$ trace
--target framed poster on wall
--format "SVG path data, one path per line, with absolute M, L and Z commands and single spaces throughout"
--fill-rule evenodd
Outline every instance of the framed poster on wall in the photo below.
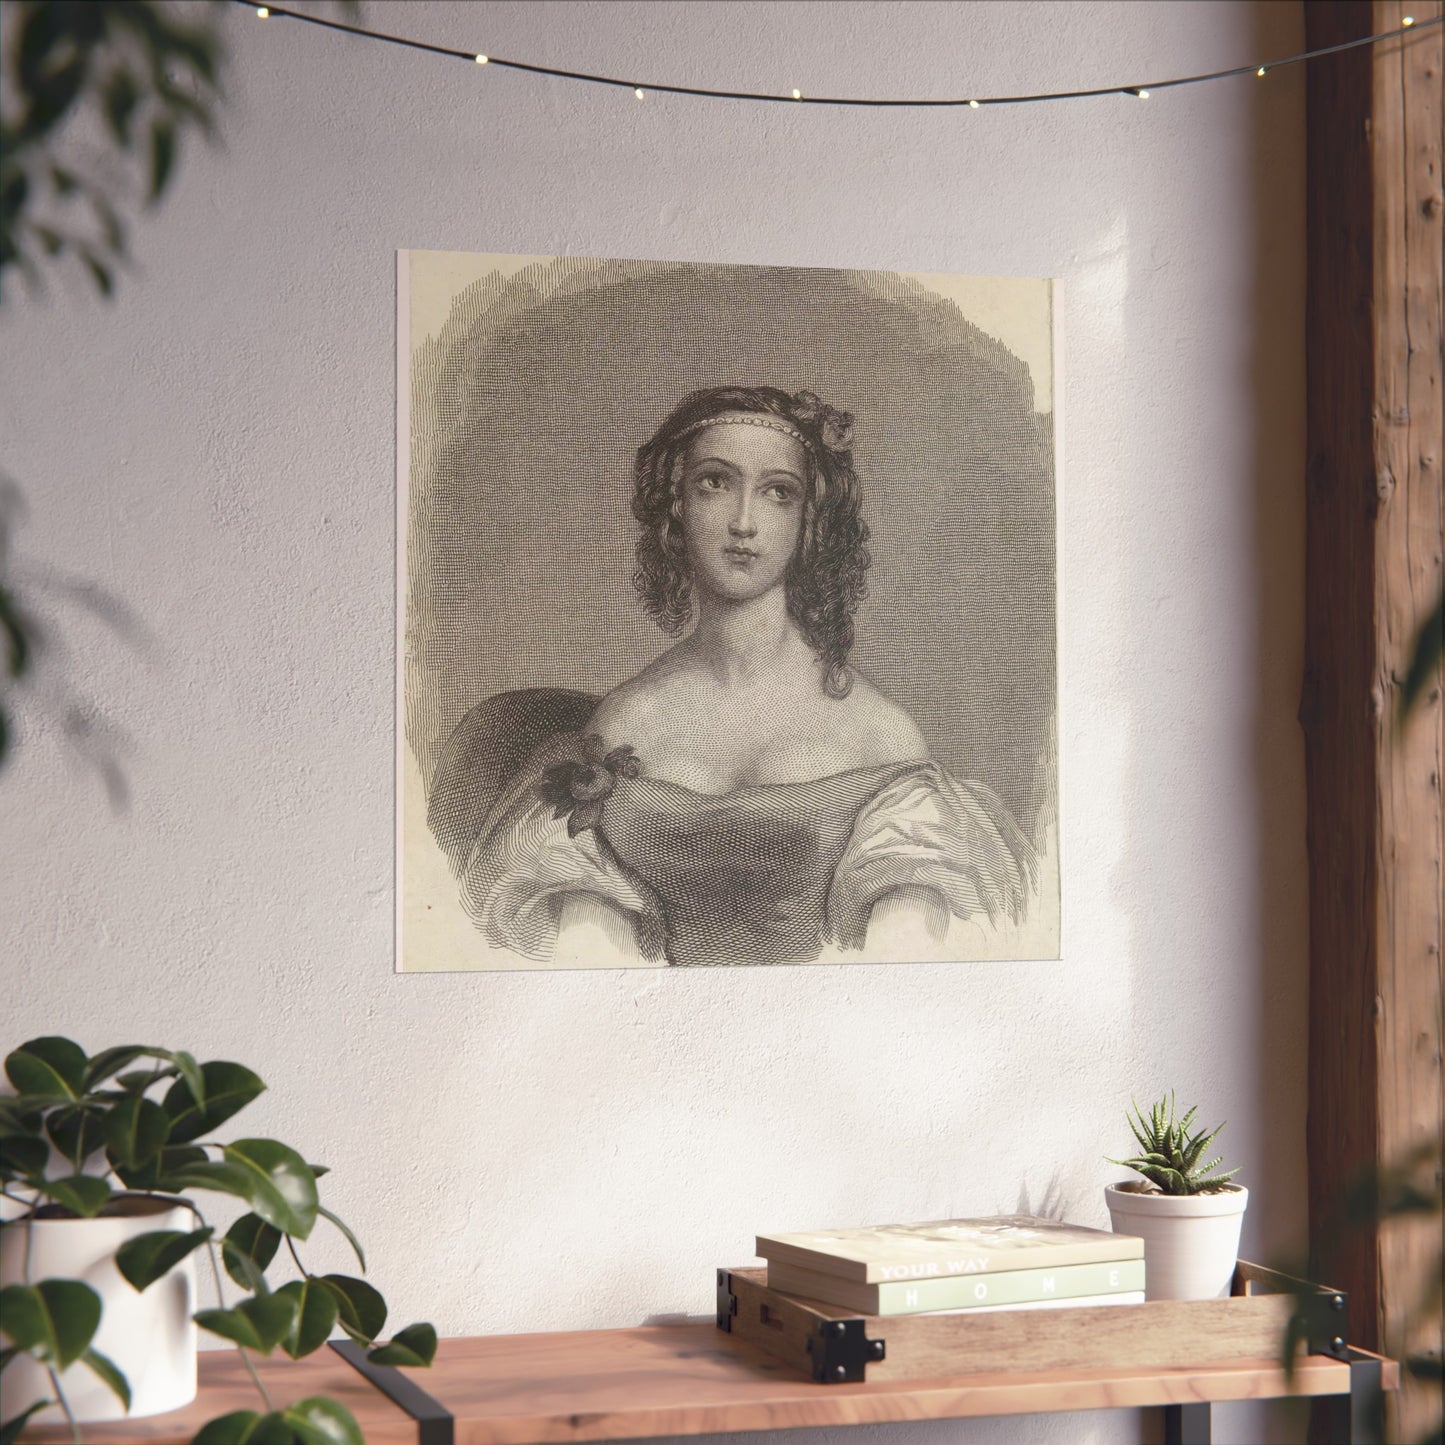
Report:
M 1058 596 L 1053 293 L 1049 280 L 413 251 L 398 255 L 398 970 L 413 971 L 1039 959 L 1059 956 Z

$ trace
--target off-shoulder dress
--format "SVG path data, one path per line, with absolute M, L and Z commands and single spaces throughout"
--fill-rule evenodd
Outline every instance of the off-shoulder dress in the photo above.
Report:
M 586 727 L 599 699 L 576 691 L 534 689 L 501 694 L 476 705 L 463 717 L 444 746 L 428 796 L 428 821 L 458 880 L 463 906 L 490 944 L 544 963 L 552 957 L 564 896 L 582 892 L 602 898 L 630 919 L 639 955 L 675 965 L 770 964 L 814 961 L 825 947 L 861 949 L 874 903 L 896 889 L 930 889 L 955 917 L 997 927 L 1022 919 L 1038 870 L 1033 850 L 1000 801 L 985 785 L 958 779 L 932 761 L 860 768 L 809 781 L 747 787 L 722 795 L 701 794 L 669 781 L 647 777 L 629 747 L 606 751 Z

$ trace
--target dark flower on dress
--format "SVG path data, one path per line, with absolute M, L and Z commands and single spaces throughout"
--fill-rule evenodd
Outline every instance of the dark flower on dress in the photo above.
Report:
M 582 760 L 559 763 L 547 769 L 537 787 L 537 795 L 554 809 L 553 818 L 568 817 L 568 835 L 574 838 L 587 829 L 594 829 L 601 820 L 604 802 L 612 792 L 618 778 L 636 778 L 640 774 L 641 764 L 632 748 L 626 744 L 605 752 L 600 735 L 588 734 L 581 739 Z

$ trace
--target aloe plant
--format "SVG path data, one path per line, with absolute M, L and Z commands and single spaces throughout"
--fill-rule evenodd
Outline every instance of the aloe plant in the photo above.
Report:
M 93 1218 L 126 1193 L 177 1197 L 196 1217 L 191 1231 L 157 1230 L 132 1238 L 116 1252 L 117 1269 L 136 1291 L 143 1291 L 196 1249 L 208 1251 L 218 1304 L 193 1316 L 199 1326 L 236 1344 L 256 1386 L 265 1410 L 233 1412 L 210 1422 L 194 1437 L 198 1445 L 257 1440 L 282 1445 L 365 1445 L 356 1420 L 339 1402 L 319 1396 L 284 1405 L 271 1401 L 249 1357 L 281 1349 L 294 1359 L 315 1352 L 338 1327 L 382 1365 L 430 1365 L 437 1337 L 431 1324 L 412 1324 L 378 1347 L 387 1314 L 386 1300 L 367 1280 L 335 1273 L 318 1275 L 307 1269 L 297 1248 L 323 1219 L 342 1233 L 365 1274 L 363 1248 L 343 1221 L 321 1204 L 317 1180 L 328 1171 L 279 1141 L 259 1137 L 217 1142 L 212 1132 L 252 1102 L 267 1086 L 250 1069 L 230 1061 L 199 1062 L 187 1052 L 131 1044 L 89 1055 L 69 1038 L 50 1036 L 31 1040 L 6 1056 L 5 1073 L 17 1093 L 0 1097 L 0 1193 L 24 1205 L 25 1213 L 2 1228 L 23 1230 L 39 1210 L 45 1218 Z M 46 1368 L 54 1395 L 0 1425 L 0 1442 L 14 1440 L 33 1411 L 57 1402 L 75 1427 L 59 1375 L 75 1361 L 95 1372 L 129 1409 L 129 1383 L 111 1360 L 91 1347 L 103 1313 L 100 1295 L 81 1280 L 28 1280 L 0 1289 L 0 1329 L 7 1338 L 0 1370 L 23 1352 Z M 192 1196 L 211 1192 L 240 1197 L 250 1208 L 219 1240 Z M 272 1289 L 265 1272 L 284 1243 L 300 1277 Z M 245 1298 L 227 1306 L 221 1280 L 222 1268 Z
M 1152 1107 L 1147 1120 L 1137 1102 L 1133 1100 L 1133 1115 L 1128 1121 L 1141 1152 L 1128 1159 L 1108 1159 L 1113 1163 L 1136 1170 L 1160 1193 L 1177 1196 L 1217 1192 L 1228 1187 L 1238 1168 L 1220 1174 L 1215 1172 L 1223 1161 L 1220 1155 L 1202 1163 L 1206 1151 L 1223 1128 L 1223 1123 L 1207 1134 L 1191 1128 L 1198 1107 L 1191 1107 L 1181 1119 L 1177 1117 L 1173 1092 Z

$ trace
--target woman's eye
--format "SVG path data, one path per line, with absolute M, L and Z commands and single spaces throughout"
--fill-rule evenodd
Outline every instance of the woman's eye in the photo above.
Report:
M 697 484 L 700 489 L 710 491 L 722 490 L 724 483 L 723 478 L 717 474 L 704 474 L 697 479 Z
M 796 498 L 792 488 L 782 484 L 777 484 L 768 488 L 765 494 L 778 503 L 789 504 Z

